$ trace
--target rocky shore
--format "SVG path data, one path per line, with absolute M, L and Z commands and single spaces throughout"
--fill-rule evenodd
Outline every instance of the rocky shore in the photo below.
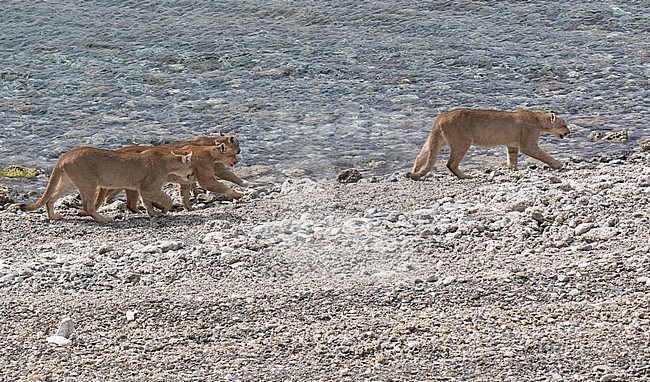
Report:
M 76 215 L 75 198 L 66 198 L 58 207 L 66 219 L 48 222 L 43 211 L 23 215 L 8 203 L 0 211 L 0 334 L 1 381 L 273 381 L 650 381 L 647 347 L 650 336 L 650 152 L 637 150 L 621 158 L 602 157 L 570 161 L 558 172 L 526 162 L 521 172 L 511 172 L 497 166 L 467 169 L 474 179 L 458 181 L 444 168 L 437 168 L 426 181 L 415 182 L 398 175 L 376 178 L 366 172 L 358 183 L 267 176 L 261 166 L 240 169 L 254 185 L 239 202 L 227 202 L 208 194 L 200 197 L 197 212 L 176 211 L 155 220 L 125 212 L 121 200 L 104 208 L 116 221 L 104 225 Z

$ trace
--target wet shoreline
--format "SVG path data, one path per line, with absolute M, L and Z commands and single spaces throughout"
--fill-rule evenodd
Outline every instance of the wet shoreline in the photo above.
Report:
M 353 167 L 382 174 L 407 170 L 425 138 L 434 115 L 456 107 L 551 110 L 580 128 L 566 141 L 544 140 L 542 144 L 551 154 L 568 158 L 621 151 L 621 145 L 590 141 L 586 137 L 591 132 L 629 131 L 629 146 L 650 135 L 650 117 L 647 94 L 647 22 L 650 12 L 639 3 L 564 3 L 555 1 L 493 4 L 454 1 L 436 4 L 335 2 L 267 3 L 244 1 L 216 7 L 207 2 L 168 4 L 149 3 L 121 7 L 110 4 L 63 5 L 8 1 L 0 19 L 3 25 L 0 62 L 0 166 L 17 165 L 49 170 L 60 153 L 84 144 L 110 149 L 132 144 L 151 144 L 221 132 L 237 135 L 242 142 L 242 166 L 273 165 L 279 172 L 300 169 L 316 179 L 332 176 L 342 169 Z M 466 158 L 477 163 L 501 161 L 501 147 Z

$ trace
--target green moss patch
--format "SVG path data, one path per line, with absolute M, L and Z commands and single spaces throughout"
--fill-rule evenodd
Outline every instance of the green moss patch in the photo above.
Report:
M 18 166 L 13 165 L 7 167 L 4 169 L 0 170 L 0 175 L 10 178 L 31 178 L 36 177 L 37 173 L 36 169 L 25 168 Z

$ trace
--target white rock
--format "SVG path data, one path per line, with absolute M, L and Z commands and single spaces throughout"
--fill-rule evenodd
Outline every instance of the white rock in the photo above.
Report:
M 1 277 L 0 278 L 0 284 L 5 283 L 7 283 L 13 281 L 16 276 L 17 275 L 12 274 L 8 274 Z
M 578 236 L 582 235 L 590 231 L 594 226 L 592 223 L 583 223 L 576 226 L 576 228 L 574 230 L 575 235 Z
M 130 310 L 126 311 L 126 320 L 129 321 L 134 321 L 135 319 L 135 312 Z
M 448 276 L 444 278 L 442 282 L 444 286 L 445 285 L 448 285 L 454 282 L 457 279 L 453 276 Z
M 614 381 L 619 377 L 615 374 L 606 374 L 602 376 L 600 380 L 602 382 L 610 382 Z
M 163 252 L 157 245 L 151 244 L 150 245 L 140 248 L 139 252 L 144 253 L 156 254 L 160 254 Z
M 370 275 L 370 278 L 389 278 L 395 276 L 397 273 L 393 271 L 380 271 Z
M 65 337 L 56 335 L 54 336 L 50 336 L 46 338 L 46 342 L 53 343 L 59 345 L 67 345 L 71 343 L 73 341 Z
M 590 230 L 586 236 L 591 239 L 596 240 L 605 240 L 610 239 L 618 235 L 620 231 L 616 228 L 612 227 L 597 227 L 599 228 L 594 228 Z
M 302 193 L 307 193 L 314 192 L 320 189 L 320 188 L 316 182 L 308 178 L 301 178 L 297 179 L 288 179 L 282 184 L 280 194 Z
M 157 246 L 161 249 L 162 252 L 166 252 L 172 250 L 177 250 L 183 247 L 183 243 L 180 241 L 162 241 L 164 242 L 160 242 Z
M 143 248 L 145 246 L 142 243 L 138 242 L 134 242 L 130 244 L 132 245 L 131 246 L 132 250 L 137 251 Z
M 222 240 L 224 239 L 223 234 L 224 233 L 218 232 L 210 232 L 205 235 L 202 240 L 205 243 L 217 242 Z

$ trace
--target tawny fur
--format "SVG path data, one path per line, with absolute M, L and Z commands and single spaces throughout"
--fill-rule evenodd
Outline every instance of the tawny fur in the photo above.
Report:
M 552 157 L 538 146 L 539 136 L 543 133 L 548 133 L 561 138 L 565 137 L 569 132 L 566 122 L 553 113 L 547 114 L 523 110 L 516 110 L 511 112 L 488 110 L 456 109 L 439 115 L 434 119 L 432 129 L 427 139 L 415 161 L 411 171 L 406 175 L 410 178 L 416 180 L 426 175 L 435 164 L 440 149 L 446 145 L 450 145 L 450 154 L 447 166 L 451 172 L 459 178 L 469 178 L 459 168 L 459 164 L 471 146 L 479 146 L 488 147 L 502 145 L 507 147 L 508 167 L 517 171 L 517 157 L 520 152 L 543 162 L 553 169 L 562 168 L 562 163 Z
M 228 147 L 222 143 L 216 146 L 187 146 L 181 149 L 164 147 L 138 146 L 133 146 L 122 148 L 115 151 L 122 152 L 144 152 L 148 151 L 171 152 L 186 154 L 192 154 L 192 161 L 193 171 L 195 178 L 189 179 L 183 179 L 173 175 L 168 176 L 166 181 L 180 184 L 181 199 L 185 209 L 190 211 L 194 209 L 189 202 L 190 196 L 190 190 L 194 186 L 196 181 L 205 189 L 210 191 L 222 193 L 232 198 L 240 198 L 241 194 L 217 181 L 216 181 L 214 173 L 215 164 L 224 164 L 233 165 L 237 163 L 236 155 L 239 150 L 233 147 Z M 134 213 L 140 213 L 137 207 L 138 193 L 136 190 L 130 190 L 126 189 L 127 201 L 127 208 Z M 121 191 L 121 189 L 102 189 L 98 194 L 95 207 L 99 207 L 104 200 L 111 199 Z
M 144 204 L 151 216 L 158 214 L 153 210 L 152 203 L 161 206 L 164 212 L 170 209 L 172 204 L 171 198 L 161 190 L 163 183 L 170 174 L 186 180 L 192 177 L 193 168 L 190 154 L 179 155 L 169 151 L 147 151 L 139 153 L 118 152 L 88 147 L 79 147 L 61 155 L 54 167 L 43 196 L 35 202 L 19 205 L 22 211 L 33 211 L 45 205 L 49 219 L 60 219 L 60 215 L 55 213 L 53 207 L 55 201 L 76 187 L 81 195 L 83 212 L 101 223 L 111 219 L 96 212 L 95 204 L 96 196 L 101 188 L 117 188 L 133 190 L 140 193 L 148 201 Z
M 163 147 L 180 148 L 187 146 L 209 146 L 218 145 L 222 143 L 236 151 L 238 155 L 241 151 L 239 146 L 239 142 L 236 137 L 227 135 L 219 135 L 217 136 L 200 136 L 190 140 L 173 142 L 162 145 Z M 214 172 L 216 177 L 233 183 L 243 187 L 248 187 L 249 183 L 247 181 L 240 178 L 221 163 L 216 163 L 214 167 Z M 223 185 L 222 189 L 227 191 L 229 193 L 221 192 L 232 198 L 240 198 L 242 194 L 224 185 Z

